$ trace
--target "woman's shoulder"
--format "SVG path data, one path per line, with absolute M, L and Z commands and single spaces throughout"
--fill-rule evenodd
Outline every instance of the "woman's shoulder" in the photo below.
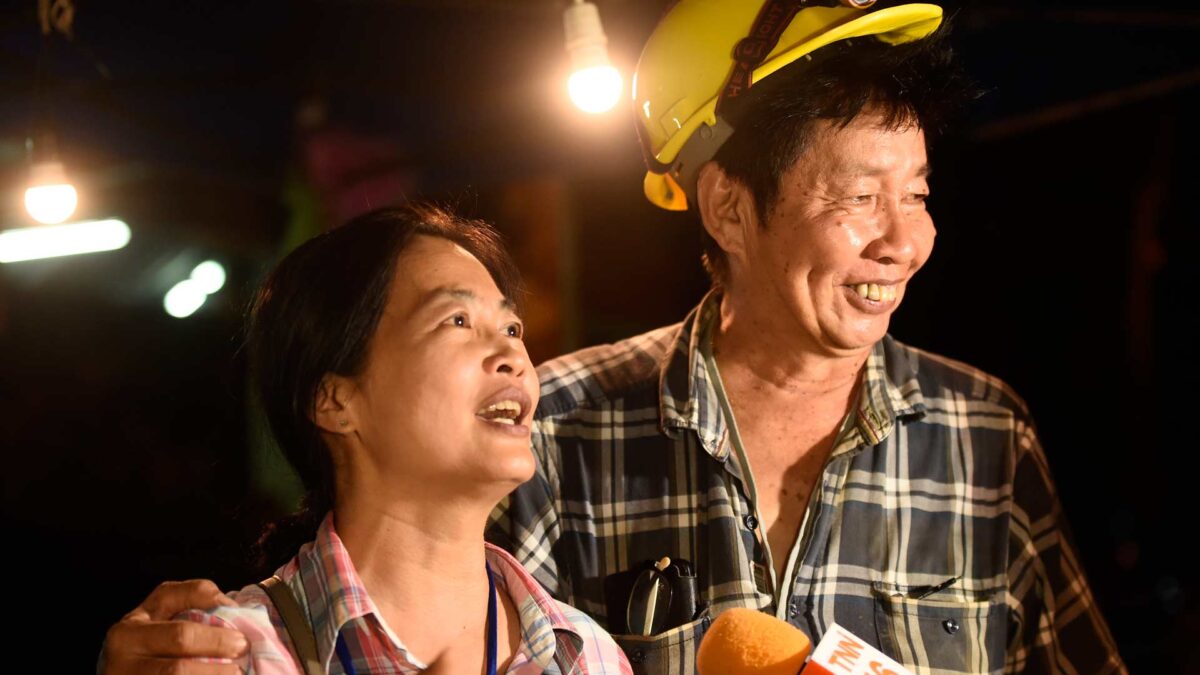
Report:
M 249 648 L 243 657 L 228 662 L 237 664 L 246 672 L 261 675 L 300 675 L 301 671 L 290 651 L 283 627 L 267 594 L 256 583 L 230 593 L 226 596 L 236 604 L 224 605 L 205 610 L 187 610 L 174 618 L 238 631 L 246 638 Z

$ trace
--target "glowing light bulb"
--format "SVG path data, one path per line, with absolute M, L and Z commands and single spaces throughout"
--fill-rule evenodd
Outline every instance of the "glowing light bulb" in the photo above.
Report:
M 216 261 L 208 260 L 197 265 L 192 272 L 190 279 L 199 284 L 201 289 L 208 295 L 214 294 L 222 288 L 226 280 L 226 272 L 223 266 Z
M 614 66 L 594 66 L 575 72 L 569 77 L 568 84 L 569 95 L 577 107 L 586 112 L 594 114 L 602 113 L 612 109 L 620 99 L 623 84 L 621 76 Z
M 621 75 L 609 60 L 606 47 L 607 39 L 602 27 L 597 7 L 589 2 L 577 2 L 568 7 L 564 14 L 564 30 L 566 37 L 566 48 L 571 60 L 573 71 L 568 80 L 568 92 L 575 105 L 583 111 L 594 114 L 605 112 L 613 108 L 621 97 L 623 83 Z
M 35 220 L 44 224 L 56 224 L 64 222 L 74 213 L 78 203 L 78 195 L 75 187 L 71 185 L 60 162 L 39 162 L 32 167 L 30 185 L 27 189 L 24 197 L 26 209 Z
M 186 279 L 176 284 L 165 294 L 163 304 L 167 313 L 176 318 L 185 318 L 195 313 L 204 303 L 207 297 L 202 283 L 192 279 Z

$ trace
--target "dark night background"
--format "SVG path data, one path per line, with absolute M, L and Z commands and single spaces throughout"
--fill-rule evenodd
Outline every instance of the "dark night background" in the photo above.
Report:
M 3 516 L 12 583 L 6 597 L 19 636 L 53 635 L 54 653 L 11 645 L 17 665 L 81 672 L 92 668 L 106 628 L 162 580 L 207 576 L 230 589 L 252 580 L 246 550 L 264 519 L 280 514 L 292 494 L 270 458 L 247 398 L 238 338 L 242 310 L 257 279 L 290 244 L 363 208 L 409 197 L 433 197 L 500 224 L 530 279 L 531 350 L 536 359 L 678 321 L 706 290 L 694 218 L 655 210 L 640 197 L 642 166 L 629 109 L 595 117 L 574 111 L 566 100 L 560 2 L 545 0 L 367 0 L 271 2 L 75 2 L 74 41 L 39 36 L 35 0 L 6 3 L 0 23 L 0 229 L 29 224 L 20 202 L 26 174 L 25 137 L 50 123 L 82 198 L 76 218 L 119 216 L 131 225 L 134 240 L 120 252 L 0 265 L 0 449 L 4 451 Z M 1093 588 L 1133 672 L 1200 672 L 1200 612 L 1194 562 L 1182 552 L 1197 529 L 1196 359 L 1200 153 L 1200 14 L 1191 3 L 1036 2 L 954 2 L 956 43 L 972 76 L 989 91 L 957 131 L 935 147 L 932 210 L 940 231 L 936 252 L 893 322 L 893 334 L 912 344 L 964 360 L 1007 380 L 1034 411 Z M 613 58 L 627 79 L 665 0 L 598 0 Z M 199 313 L 180 321 L 163 312 L 162 293 L 206 257 L 219 260 L 230 270 L 229 282 Z

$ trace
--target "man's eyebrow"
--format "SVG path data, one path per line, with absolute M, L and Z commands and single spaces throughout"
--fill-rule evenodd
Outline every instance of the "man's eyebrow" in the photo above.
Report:
M 420 302 L 420 306 L 426 306 L 438 300 L 448 298 L 477 304 L 480 300 L 474 292 L 469 289 L 453 286 L 440 286 L 426 293 Z M 498 304 L 502 310 L 515 311 L 515 304 L 509 298 L 503 297 Z
M 861 163 L 846 163 L 840 167 L 840 171 L 845 174 L 853 176 L 865 176 L 872 177 L 884 174 L 888 171 L 882 167 Z M 927 162 L 919 167 L 916 172 L 916 176 L 922 178 L 928 178 L 932 172 L 932 166 Z

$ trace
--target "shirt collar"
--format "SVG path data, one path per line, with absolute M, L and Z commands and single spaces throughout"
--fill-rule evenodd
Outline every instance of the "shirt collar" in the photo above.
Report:
M 691 430 L 697 434 L 704 449 L 717 460 L 724 461 L 731 450 L 725 442 L 728 427 L 703 357 L 702 345 L 707 329 L 717 320 L 722 294 L 714 288 L 686 317 L 680 327 L 673 347 L 667 354 L 660 378 L 660 422 L 667 435 L 676 436 L 682 430 Z M 852 424 L 834 451 L 834 455 L 858 446 L 879 444 L 890 435 L 898 418 L 920 416 L 925 413 L 925 403 L 917 379 L 916 354 L 905 350 L 888 334 L 870 349 Z
M 334 525 L 332 512 L 327 514 L 319 528 L 315 540 L 303 546 L 294 560 L 298 571 L 286 583 L 305 600 L 316 639 L 318 655 L 326 669 L 334 655 L 338 635 L 346 624 L 357 619 L 374 617 L 374 626 L 390 640 L 398 655 L 416 669 L 425 669 L 425 665 L 411 654 L 399 639 L 382 620 L 381 615 L 369 596 Z
M 562 672 L 576 672 L 575 665 L 583 656 L 583 638 L 555 601 L 515 558 L 502 549 L 485 543 L 487 559 L 493 570 L 498 593 L 506 593 L 519 611 L 522 637 L 521 644 L 509 668 L 515 670 L 524 662 L 535 662 L 542 671 L 548 668 L 558 655 L 560 661 L 571 668 L 562 668 Z
M 297 572 L 288 579 L 287 584 L 305 601 L 314 630 L 319 658 L 326 669 L 333 657 L 339 632 L 349 623 L 357 619 L 371 620 L 378 630 L 390 640 L 398 656 L 418 671 L 428 667 L 409 652 L 400 639 L 388 628 L 366 590 L 335 527 L 331 512 L 324 519 L 313 542 L 304 545 L 294 560 Z M 498 593 L 507 593 L 519 611 L 522 639 L 518 654 L 546 669 L 555 658 L 556 653 L 570 661 L 578 661 L 583 653 L 583 638 L 554 600 L 510 554 L 490 544 L 485 544 L 485 556 L 493 570 Z
M 857 447 L 875 445 L 886 439 L 892 433 L 898 419 L 923 416 L 926 408 L 917 378 L 915 356 L 902 349 L 890 335 L 886 335 L 873 346 L 867 359 L 852 422 L 848 431 L 834 449 L 833 454 L 837 455 Z
M 715 320 L 719 311 L 721 294 L 715 289 L 708 293 L 698 306 L 689 313 L 680 326 L 673 348 L 668 351 L 660 377 L 660 424 L 666 435 L 676 437 L 683 430 L 691 430 L 697 434 L 705 451 L 719 461 L 724 461 L 730 452 L 729 445 L 725 441 L 727 425 L 703 356 L 702 344 L 707 326 Z

